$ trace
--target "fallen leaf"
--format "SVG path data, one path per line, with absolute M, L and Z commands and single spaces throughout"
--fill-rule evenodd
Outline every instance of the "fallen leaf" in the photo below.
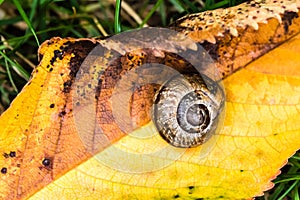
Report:
M 166 144 L 160 137 L 154 137 L 143 141 L 134 139 L 119 132 L 111 136 L 114 143 L 95 155 L 88 151 L 78 136 L 73 117 L 72 86 L 76 74 L 85 57 L 100 41 L 90 39 L 54 38 L 44 43 L 39 50 L 41 62 L 32 74 L 32 78 L 6 112 L 1 115 L 0 151 L 2 155 L 0 162 L 1 173 L 0 178 L 1 191 L 0 195 L 1 199 L 51 199 L 55 198 L 60 199 L 107 199 L 112 197 L 116 199 L 185 199 L 189 198 L 236 199 L 245 199 L 260 195 L 273 186 L 271 181 L 280 173 L 279 169 L 284 165 L 289 157 L 300 147 L 299 102 L 300 97 L 299 54 L 299 22 L 298 13 L 299 1 L 291 2 L 284 7 L 280 4 L 263 4 L 255 4 L 251 10 L 241 15 L 249 14 L 243 24 L 236 24 L 238 8 L 246 8 L 245 3 L 231 10 L 230 14 L 222 10 L 205 12 L 207 16 L 213 15 L 230 16 L 233 21 L 228 23 L 227 30 L 213 22 L 204 30 L 204 37 L 198 40 L 217 62 L 218 67 L 223 71 L 226 99 L 226 110 L 224 124 L 218 135 L 203 146 L 178 152 L 180 156 L 162 168 L 144 173 L 133 173 L 111 168 L 110 163 L 118 161 L 125 165 L 140 167 L 142 157 L 124 158 L 115 153 L 117 148 L 130 153 L 137 152 L 141 155 L 146 155 L 149 150 L 164 148 Z M 140 134 L 156 131 L 151 121 L 131 134 Z M 156 155 L 156 157 L 149 157 L 153 165 L 166 162 L 163 156 Z M 274 8 L 270 15 L 254 17 L 253 12 L 270 10 L 270 6 Z M 179 25 L 185 19 L 180 19 L 177 24 L 178 30 L 190 30 Z M 203 157 L 199 156 L 213 140 L 213 143 Z M 193 30 L 186 34 L 199 36 L 201 32 Z M 176 148 L 169 153 L 176 153 Z M 286 42 L 276 48 L 281 42 Z M 261 9 L 256 6 L 263 5 Z
M 287 57 L 296 58 L 300 56 L 299 46 L 300 42 L 300 34 L 274 50 L 269 52 L 246 67 L 233 74 L 224 80 L 226 91 L 226 115 L 224 125 L 218 136 L 216 144 L 206 157 L 200 159 L 201 148 L 188 149 L 180 158 L 170 165 L 157 171 L 139 174 L 124 172 L 108 167 L 108 163 L 99 161 L 99 157 L 109 158 L 106 155 L 114 155 L 114 148 L 110 147 L 75 168 L 34 195 L 31 199 L 39 199 L 47 197 L 49 199 L 60 198 L 63 193 L 65 199 L 84 198 L 96 199 L 100 197 L 106 200 L 112 196 L 116 199 L 185 199 L 189 198 L 236 199 L 245 199 L 260 195 L 265 191 L 273 187 L 272 180 L 280 173 L 279 169 L 285 164 L 287 159 L 300 147 L 300 126 L 299 122 L 300 80 L 299 70 L 292 71 L 284 62 Z M 136 141 L 128 137 L 124 137 L 114 145 L 130 152 L 133 146 L 139 146 Z M 137 131 L 143 132 L 155 129 L 151 123 Z M 300 62 L 294 62 L 292 69 L 300 69 Z M 132 162 L 127 158 L 116 157 L 111 160 L 124 159 L 124 162 Z M 147 142 L 152 145 L 158 143 L 154 139 Z M 147 154 L 147 147 L 139 153 Z M 275 56 L 277 61 L 270 61 Z M 156 149 L 163 148 L 157 145 Z

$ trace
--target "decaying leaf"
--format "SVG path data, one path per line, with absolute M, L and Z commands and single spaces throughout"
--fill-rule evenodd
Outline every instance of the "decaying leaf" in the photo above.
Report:
M 222 73 L 225 76 L 242 67 L 254 59 L 258 57 L 299 32 L 299 26 L 300 20 L 298 16 L 298 10 L 300 2 L 296 0 L 282 1 L 264 1 L 259 0 L 255 1 L 251 1 L 229 9 L 220 9 L 186 16 L 174 22 L 170 28 L 180 31 L 197 41 L 201 42 L 206 48 L 217 62 Z
M 111 168 L 107 163 L 118 160 L 126 164 L 138 167 L 145 163 L 115 154 L 116 147 L 125 152 L 137 152 L 146 156 L 148 151 L 163 148 L 166 143 L 158 137 L 137 141 L 117 130 L 111 137 L 113 144 L 93 155 L 84 145 L 78 135 L 74 120 L 72 99 L 74 92 L 72 86 L 76 74 L 85 57 L 100 42 L 92 39 L 54 38 L 43 43 L 39 51 L 41 62 L 32 74 L 32 78 L 6 112 L 1 115 L 0 122 L 0 169 L 1 199 L 51 199 L 55 198 L 64 199 L 110 199 L 113 194 L 115 199 L 186 199 L 190 198 L 233 199 L 245 199 L 260 195 L 274 185 L 270 182 L 280 173 L 280 169 L 291 155 L 300 147 L 300 112 L 300 68 L 299 61 L 300 55 L 299 1 L 288 1 L 282 4 L 271 1 L 262 1 L 263 3 L 249 3 L 225 10 L 211 11 L 181 19 L 171 27 L 183 32 L 200 42 L 216 61 L 219 68 L 223 73 L 226 96 L 226 110 L 224 124 L 213 147 L 206 153 L 205 157 L 200 157 L 203 150 L 202 146 L 185 150 L 177 159 L 160 169 L 141 173 L 133 173 Z M 134 131 L 133 135 L 155 130 L 153 123 L 149 123 Z M 164 161 L 158 156 L 151 157 L 153 165 Z M 206 21 L 200 26 L 194 24 L 201 22 Z M 221 25 L 224 20 L 226 26 Z

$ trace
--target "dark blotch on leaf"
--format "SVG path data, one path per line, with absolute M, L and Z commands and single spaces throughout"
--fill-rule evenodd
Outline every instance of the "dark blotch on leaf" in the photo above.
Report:
M 11 151 L 9 155 L 11 157 L 16 157 L 16 152 L 15 151 Z
M 129 60 L 132 60 L 134 56 L 128 54 L 127 57 Z
M 189 194 L 192 194 L 194 189 L 196 188 L 193 186 L 188 186 L 189 192 Z
M 195 188 L 194 186 L 189 186 L 188 188 L 191 190 Z
M 72 81 L 73 80 L 70 80 L 66 81 L 63 85 L 64 87 L 63 92 L 65 93 L 69 93 L 71 89 Z
M 7 168 L 5 167 L 4 166 L 1 170 L 2 175 L 3 174 L 6 174 L 7 172 Z
M 295 18 L 296 18 L 300 17 L 298 15 L 298 13 L 292 12 L 285 12 L 282 18 L 283 23 L 284 27 L 285 34 L 287 34 L 289 30 L 289 26 L 292 24 L 292 20 Z
M 5 158 L 9 158 L 9 154 L 5 153 L 3 153 L 3 155 Z
M 69 54 L 73 54 L 75 56 L 71 58 L 69 64 L 70 72 L 69 74 L 70 80 L 64 83 L 64 87 L 63 92 L 65 93 L 69 93 L 75 77 L 83 61 L 90 52 L 97 44 L 87 40 L 83 40 L 81 41 L 71 42 L 69 41 L 65 43 L 64 44 L 63 48 L 61 48 L 65 55 Z
M 59 50 L 54 50 L 54 54 L 56 58 L 57 56 L 61 61 L 63 57 L 63 52 Z
M 51 164 L 51 159 L 47 158 L 44 158 L 42 162 L 42 163 L 45 167 L 49 167 Z
M 64 117 L 62 116 L 66 115 L 66 111 L 61 111 L 59 114 L 60 117 Z

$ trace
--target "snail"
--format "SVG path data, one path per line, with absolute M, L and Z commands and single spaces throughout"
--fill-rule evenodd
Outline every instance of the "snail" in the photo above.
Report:
M 224 94 L 222 88 L 208 77 L 204 76 L 200 76 L 197 74 L 188 74 L 186 75 L 179 75 L 165 83 L 157 94 L 154 106 L 153 116 L 154 122 L 161 136 L 168 142 L 174 146 L 187 148 L 190 147 L 194 147 L 202 144 L 207 141 L 216 130 L 217 130 L 218 122 L 224 107 Z
M 222 120 L 225 98 L 220 76 L 211 59 L 201 46 L 190 39 L 177 32 L 162 28 L 144 28 L 139 30 L 127 32 L 114 36 L 103 41 L 89 54 L 83 63 L 77 75 L 75 83 L 76 92 L 74 103 L 75 113 L 78 104 L 87 106 L 86 110 L 87 115 L 96 117 L 98 121 L 91 125 L 92 128 L 99 125 L 99 129 L 91 130 L 80 123 L 76 123 L 79 132 L 92 133 L 93 142 L 96 135 L 101 135 L 99 141 L 101 145 L 112 142 L 104 135 L 113 130 L 114 135 L 119 132 L 126 135 L 150 120 L 155 124 L 157 130 L 165 141 L 175 147 L 185 148 L 194 147 L 204 144 L 210 137 L 218 131 L 219 124 Z M 80 121 L 83 114 L 75 115 L 75 120 Z M 92 109 L 91 104 L 96 104 L 97 114 Z M 83 141 L 90 137 L 83 135 Z M 155 91 L 152 96 L 149 91 Z M 88 85 L 85 80 L 91 81 Z M 91 146 L 89 140 L 87 145 Z

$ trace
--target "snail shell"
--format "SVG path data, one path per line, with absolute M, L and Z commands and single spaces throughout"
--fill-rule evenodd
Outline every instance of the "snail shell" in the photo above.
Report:
M 181 74 L 174 77 L 165 83 L 160 89 L 156 96 L 152 117 L 157 129 L 162 137 L 173 146 L 186 148 L 190 147 L 194 147 L 202 144 L 210 138 L 217 130 L 219 120 L 222 116 L 222 112 L 224 107 L 224 93 L 221 86 L 218 83 L 203 75 L 195 74 Z

